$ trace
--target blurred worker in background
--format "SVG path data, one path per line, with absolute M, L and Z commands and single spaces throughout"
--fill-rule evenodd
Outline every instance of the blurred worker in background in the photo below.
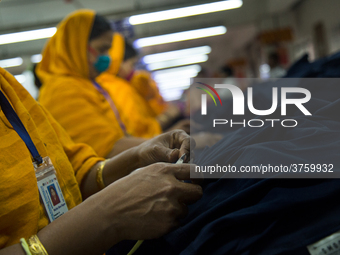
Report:
M 123 37 L 119 33 L 115 33 L 113 38 L 112 47 L 109 52 L 112 62 L 110 68 L 99 76 L 96 80 L 110 95 L 117 108 L 123 122 L 126 126 L 128 132 L 132 135 L 138 137 L 148 138 L 163 132 L 163 130 L 170 129 L 179 128 L 189 132 L 189 121 L 181 122 L 174 126 L 170 125 L 179 117 L 180 113 L 177 107 L 175 112 L 172 113 L 168 111 L 158 116 L 151 107 L 146 99 L 131 85 L 130 80 L 131 76 L 138 71 L 134 71 L 135 65 L 138 60 L 138 55 L 135 49 L 125 41 Z M 145 90 L 148 90 L 149 85 L 146 82 L 145 86 Z
M 120 65 L 124 56 L 124 39 L 119 33 L 115 33 L 113 38 L 112 47 L 109 52 L 112 61 L 109 69 L 101 74 L 96 80 L 109 94 L 117 108 L 122 121 L 125 125 L 128 133 L 133 136 L 147 138 L 149 138 L 162 133 L 162 128 L 155 118 L 149 115 L 149 107 L 144 102 L 143 98 L 130 86 L 129 82 L 124 79 L 117 77 L 117 73 L 120 67 Z
M 164 130 L 170 130 L 179 128 L 184 130 L 188 133 L 190 132 L 189 127 L 189 120 L 179 120 L 183 114 L 179 106 L 174 103 L 166 103 L 160 93 L 156 83 L 152 78 L 150 72 L 143 70 L 135 70 L 135 66 L 139 59 L 138 54 L 131 44 L 125 41 L 125 50 L 124 59 L 120 66 L 118 73 L 118 77 L 120 77 L 128 81 L 133 88 L 139 93 L 148 105 L 150 110 L 149 115 L 156 117 L 158 121 L 161 125 Z
M 145 100 L 149 104 L 150 108 L 153 112 L 152 114 L 155 116 L 158 116 L 163 113 L 170 110 L 173 105 L 171 104 L 167 104 L 162 97 L 159 92 L 156 82 L 152 79 L 151 75 L 148 71 L 142 70 L 137 70 L 131 69 L 135 66 L 130 65 L 136 63 L 137 52 L 135 50 L 129 43 L 126 43 L 125 52 L 128 53 L 130 52 L 130 58 L 128 55 L 125 57 L 120 69 L 118 75 L 119 76 L 129 81 L 131 85 Z M 179 116 L 181 112 L 177 111 L 177 115 Z

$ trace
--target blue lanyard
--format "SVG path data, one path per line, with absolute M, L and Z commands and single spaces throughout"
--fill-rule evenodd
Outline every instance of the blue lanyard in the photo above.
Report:
M 10 104 L 6 97 L 0 89 L 0 105 L 6 117 L 14 129 L 25 143 L 33 158 L 33 161 L 37 163 L 37 164 L 41 164 L 43 161 L 42 157 L 41 157 L 36 148 L 31 138 L 20 119 Z

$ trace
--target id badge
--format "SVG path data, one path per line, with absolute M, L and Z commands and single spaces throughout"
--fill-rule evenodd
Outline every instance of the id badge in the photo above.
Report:
M 66 203 L 57 178 L 55 169 L 49 157 L 43 158 L 43 163 L 38 166 L 36 163 L 33 163 L 37 180 L 38 187 L 41 199 L 50 222 L 54 221 L 56 219 L 68 211 L 68 208 Z

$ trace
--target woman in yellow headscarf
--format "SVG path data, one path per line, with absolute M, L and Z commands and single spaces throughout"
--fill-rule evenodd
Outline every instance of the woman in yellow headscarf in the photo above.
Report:
M 160 95 L 156 84 L 152 79 L 150 73 L 141 70 L 135 71 L 134 66 L 138 59 L 137 53 L 130 44 L 125 41 L 122 35 L 115 33 L 111 49 L 109 51 L 112 61 L 110 68 L 95 79 L 109 92 L 117 107 L 123 121 L 132 135 L 139 137 L 151 137 L 156 133 L 162 132 L 162 130 L 179 128 L 189 132 L 189 120 L 184 120 L 173 125 L 180 116 L 179 108 L 172 105 L 167 105 Z
M 97 76 L 109 67 L 110 59 L 107 54 L 111 46 L 113 33 L 108 22 L 102 17 L 91 11 L 85 10 L 72 13 L 59 24 L 56 34 L 48 41 L 42 54 L 42 61 L 37 65 L 36 72 L 43 85 L 40 92 L 39 100 L 42 105 L 46 107 L 76 142 L 83 142 L 89 144 L 101 157 L 109 157 L 141 143 L 143 139 L 131 137 L 127 137 L 127 130 L 114 104 L 106 91 L 94 81 Z
M 134 70 L 134 66 L 138 59 L 137 53 L 135 49 L 129 43 L 125 43 L 125 50 L 124 61 L 122 61 L 118 74 L 122 78 L 127 80 L 130 84 L 137 92 L 147 103 L 150 107 L 151 113 L 152 115 L 157 116 L 163 113 L 168 109 L 170 105 L 165 102 L 163 98 L 160 94 L 156 82 L 152 78 L 150 72 L 143 70 Z
M 124 39 L 119 33 L 115 33 L 113 39 L 112 46 L 109 52 L 112 61 L 109 69 L 101 74 L 96 80 L 105 90 L 107 90 L 115 104 L 123 122 L 126 126 L 127 132 L 133 136 L 147 138 L 149 138 L 162 133 L 162 128 L 160 124 L 152 113 L 150 106 L 145 101 L 129 83 L 128 81 L 117 76 L 124 56 Z

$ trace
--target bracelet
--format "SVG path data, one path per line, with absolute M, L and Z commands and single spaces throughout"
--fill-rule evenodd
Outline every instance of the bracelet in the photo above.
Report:
M 29 247 L 25 239 L 26 238 L 21 238 L 20 241 L 21 245 L 24 250 L 26 254 L 27 255 L 32 255 L 32 254 L 29 249 Z
M 103 176 L 103 170 L 107 160 L 100 162 L 100 164 L 97 169 L 96 174 L 96 178 L 97 184 L 100 189 L 101 190 L 105 188 L 106 187 L 104 183 Z
M 32 235 L 27 241 L 28 246 L 31 253 L 31 255 L 48 255 L 47 251 L 46 250 L 40 241 L 37 235 Z

